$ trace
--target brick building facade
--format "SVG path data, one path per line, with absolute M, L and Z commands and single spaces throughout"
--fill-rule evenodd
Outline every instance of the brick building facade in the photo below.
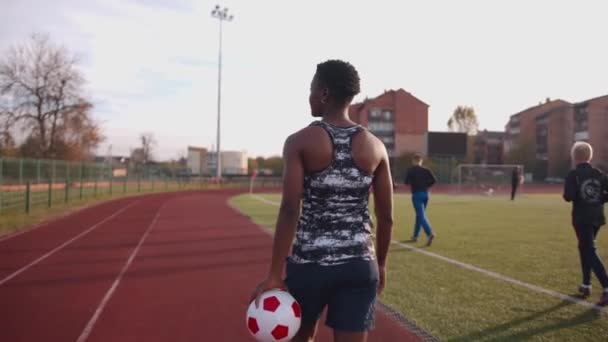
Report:
M 573 104 L 562 100 L 548 101 L 520 112 L 511 116 L 505 128 L 505 154 L 509 154 L 514 149 L 526 144 L 534 153 L 534 175 L 537 180 L 543 180 L 549 177 L 563 177 L 567 169 L 571 167 L 570 154 L 570 148 L 575 141 L 586 141 L 594 145 L 594 164 L 608 171 L 608 95 Z
M 573 139 L 577 141 L 582 140 L 589 142 L 594 148 L 594 164 L 608 172 L 608 95 L 575 104 L 573 107 Z
M 468 137 L 467 157 L 466 159 L 468 163 L 479 164 L 504 164 L 504 147 L 505 133 L 503 132 L 482 130 L 484 131 L 478 131 L 476 135 Z
M 352 120 L 366 127 L 383 141 L 391 158 L 397 157 L 406 153 L 421 152 L 425 151 L 425 136 L 428 131 L 428 111 L 429 105 L 402 89 L 387 91 L 375 98 L 351 105 L 349 109 L 349 115 Z

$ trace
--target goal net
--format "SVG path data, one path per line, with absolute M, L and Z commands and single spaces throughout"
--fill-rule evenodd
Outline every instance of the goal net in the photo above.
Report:
M 515 164 L 503 164 L 499 165 L 485 164 L 460 164 L 458 167 L 457 178 L 458 176 L 458 191 L 462 193 L 484 194 L 489 195 L 500 192 L 510 191 L 513 170 L 518 166 L 521 170 L 521 175 L 523 178 L 525 173 L 523 165 Z

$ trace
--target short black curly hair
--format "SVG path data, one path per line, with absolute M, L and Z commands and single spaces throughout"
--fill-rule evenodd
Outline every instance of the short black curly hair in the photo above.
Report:
M 320 85 L 329 89 L 330 97 L 337 102 L 345 102 L 351 99 L 360 92 L 360 79 L 357 70 L 350 63 L 340 60 L 328 60 L 317 65 L 316 74 L 317 81 Z

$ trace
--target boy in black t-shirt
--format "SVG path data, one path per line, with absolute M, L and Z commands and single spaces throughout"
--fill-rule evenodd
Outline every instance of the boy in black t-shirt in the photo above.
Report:
M 601 260 L 596 252 L 595 240 L 600 227 L 606 223 L 604 212 L 604 203 L 608 202 L 608 177 L 589 163 L 593 155 L 593 150 L 590 144 L 583 142 L 576 142 L 572 148 L 572 158 L 576 164 L 576 168 L 567 175 L 563 197 L 567 201 L 573 203 L 572 216 L 572 222 L 576 232 L 581 261 L 583 281 L 579 291 L 582 297 L 588 297 L 591 293 L 591 270 L 596 275 L 603 288 L 603 292 L 600 300 L 597 304 L 601 306 L 608 306 L 608 276 Z
M 427 237 L 426 245 L 430 246 L 435 237 L 432 229 L 425 212 L 429 199 L 429 189 L 436 183 L 436 179 L 433 173 L 428 169 L 422 166 L 423 159 L 421 155 L 415 154 L 412 160 L 413 165 L 407 172 L 404 183 L 411 186 L 412 199 L 412 203 L 415 211 L 416 217 L 413 234 L 410 241 L 416 242 L 421 229 L 423 228 Z

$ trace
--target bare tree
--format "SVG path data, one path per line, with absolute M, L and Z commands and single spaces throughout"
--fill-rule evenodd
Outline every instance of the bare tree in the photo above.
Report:
M 92 105 L 83 94 L 84 78 L 76 66 L 75 58 L 71 56 L 65 48 L 53 44 L 47 35 L 33 35 L 26 43 L 12 47 L 0 62 L 0 113 L 3 127 L 11 129 L 21 129 L 31 147 L 36 147 L 32 152 L 35 157 L 56 158 L 65 157 L 66 151 L 72 151 L 76 148 L 82 148 L 89 152 L 93 150 L 102 139 L 97 125 L 91 118 L 89 113 Z M 77 155 L 81 156 L 84 151 L 80 151 Z
M 131 149 L 130 158 L 131 160 L 135 165 L 136 166 L 143 164 L 145 159 L 144 156 L 144 154 L 142 148 L 134 148 L 136 149 Z
M 153 156 L 155 145 L 156 147 L 157 142 L 153 134 L 148 132 L 149 133 L 141 133 L 140 138 L 141 146 L 140 146 L 142 158 L 143 158 L 143 163 L 146 164 L 151 161 L 153 161 L 154 156 Z
M 465 106 L 458 106 L 454 111 L 447 124 L 450 131 L 455 132 L 467 133 L 469 135 L 473 135 L 477 134 L 479 124 L 477 118 L 475 111 L 473 107 Z

